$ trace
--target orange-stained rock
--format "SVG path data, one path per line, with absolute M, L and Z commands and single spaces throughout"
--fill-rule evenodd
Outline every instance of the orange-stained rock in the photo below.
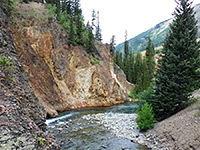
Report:
M 98 106 L 110 106 L 115 104 L 122 103 L 128 99 L 127 94 L 133 86 L 132 84 L 128 84 L 122 71 L 118 67 L 116 72 L 111 58 L 113 57 L 108 48 L 108 45 L 105 45 L 99 42 L 96 42 L 96 47 L 101 58 L 100 60 L 100 64 L 92 65 L 89 56 L 86 51 L 82 46 L 76 46 L 74 47 L 66 45 L 67 37 L 64 29 L 54 21 L 48 21 L 45 32 L 43 29 L 37 22 L 35 19 L 35 26 L 30 26 L 28 25 L 24 27 L 21 22 L 17 22 L 19 29 L 11 27 L 11 33 L 15 47 L 16 47 L 20 60 L 29 76 L 30 79 L 29 84 L 33 89 L 41 104 L 44 106 L 46 114 L 49 114 L 49 116 L 54 117 L 58 115 L 58 113 L 69 109 L 74 109 L 83 107 Z M 29 20 L 30 24 L 34 20 Z M 54 29 L 51 32 L 50 29 Z

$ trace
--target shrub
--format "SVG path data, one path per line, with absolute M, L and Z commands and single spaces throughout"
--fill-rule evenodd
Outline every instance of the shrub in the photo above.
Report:
M 16 80 L 8 75 L 8 74 L 11 69 L 15 69 L 17 67 L 12 65 L 11 64 L 5 56 L 2 57 L 0 57 L 0 70 L 2 67 L 3 72 L 5 73 L 7 77 L 9 82 L 12 81 L 16 82 L 14 81 Z
M 98 64 L 100 65 L 100 61 L 98 60 L 91 60 L 91 64 L 93 65 Z
M 39 145 L 39 146 L 43 146 L 45 141 L 45 139 L 44 138 L 40 138 L 38 139 Z M 44 142 L 43 143 L 43 141 L 44 141 Z
M 153 102 L 154 94 L 154 88 L 153 87 L 154 83 L 151 83 L 149 87 L 148 86 L 147 90 L 145 90 L 137 95 L 139 100 L 140 106 L 141 106 L 146 102 L 150 104 L 151 104 L 152 100 Z
M 142 105 L 141 110 L 140 108 L 137 112 L 138 116 L 136 119 L 136 121 L 138 125 L 140 130 L 142 130 L 147 131 L 145 130 L 150 129 L 154 127 L 153 123 L 155 122 L 154 115 L 151 104 L 148 104 L 146 101 L 144 105 Z
M 49 15 L 49 19 L 52 20 L 53 20 L 55 16 L 54 16 L 56 12 L 56 8 L 57 9 L 55 5 L 47 4 L 46 5 L 47 9 L 48 7 Z
M 136 88 L 131 89 L 133 90 L 128 94 L 129 97 L 133 99 L 137 99 L 137 95 L 134 89 Z

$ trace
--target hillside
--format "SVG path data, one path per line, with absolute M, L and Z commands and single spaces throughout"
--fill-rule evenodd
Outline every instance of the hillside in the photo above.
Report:
M 89 57 L 89 55 L 84 47 L 80 45 L 74 46 L 68 44 L 68 35 L 66 31 L 56 20 L 49 17 L 48 11 L 43 4 L 39 3 L 31 2 L 27 4 L 23 3 L 17 3 L 16 6 L 17 10 L 13 19 L 16 24 L 15 26 L 11 25 L 11 36 L 20 60 L 30 78 L 29 84 L 30 84 L 35 94 L 38 98 L 40 103 L 42 104 L 45 110 L 45 114 L 49 117 L 53 117 L 58 116 L 58 113 L 71 109 L 75 109 L 85 107 L 107 106 L 122 103 L 126 100 L 128 100 L 126 78 L 124 74 L 120 75 L 120 78 L 117 79 L 118 75 L 115 74 L 113 63 L 111 57 L 113 57 L 110 53 L 108 46 L 96 41 L 95 47 L 100 57 Z M 120 82 L 123 77 L 124 83 Z M 94 64 L 95 61 L 99 63 Z
M 128 100 L 128 93 L 134 86 L 127 82 L 124 72 L 113 63 L 113 54 L 110 53 L 109 46 L 95 40 L 96 55 L 90 56 L 82 45 L 68 45 L 68 34 L 65 29 L 58 22 L 56 18 L 42 3 L 33 2 L 24 3 L 20 1 L 15 1 L 11 18 L 6 11 L 9 5 L 0 6 L 0 96 L 0 149 L 4 150 L 15 149 L 32 149 L 53 150 L 58 148 L 54 140 L 45 133 L 47 127 L 45 123 L 47 117 L 58 117 L 58 112 L 85 107 L 109 106 L 122 103 Z M 3 61 L 4 57 L 8 63 Z M 13 68 L 10 65 L 16 66 Z M 7 64 L 9 67 L 5 68 Z M 12 69 L 8 69 L 10 66 Z
M 44 110 L 34 92 L 29 84 L 29 78 L 22 65 L 19 60 L 19 58 L 10 35 L 8 27 L 8 18 L 0 6 L 0 58 L 2 61 L 2 57 L 6 57 L 9 61 L 15 68 L 9 71 L 5 70 L 1 62 L 0 69 L 0 150 L 23 149 L 29 150 L 32 149 L 45 150 L 49 149 L 53 150 L 57 149 L 54 140 L 50 139 L 45 133 L 46 128 Z M 43 140 L 44 147 L 41 147 L 38 142 L 39 138 Z M 15 81 L 11 82 L 8 80 L 8 76 L 11 76 Z
M 146 44 L 147 46 L 149 36 L 151 37 L 152 41 L 153 44 L 155 48 L 158 47 L 162 46 L 163 42 L 165 38 L 165 36 L 169 28 L 170 23 L 172 22 L 173 18 L 166 20 L 158 24 L 152 28 L 140 34 L 135 37 L 134 37 L 127 41 L 129 41 L 129 48 L 130 50 L 134 50 L 135 53 L 144 51 L 146 48 Z M 198 33 L 198 37 L 200 37 L 200 4 L 196 4 L 198 5 L 195 5 L 196 18 L 198 21 L 198 27 L 199 31 Z M 122 43 L 116 46 L 116 50 L 123 52 L 124 44 L 125 43 Z
M 147 141 L 151 143 L 150 145 L 152 146 L 154 150 L 166 149 L 167 150 L 175 150 L 173 149 L 180 150 L 190 150 L 188 149 L 195 150 L 199 150 L 200 148 L 200 129 L 199 131 L 200 125 L 200 112 L 199 108 L 200 98 L 200 90 L 196 90 L 193 94 L 193 97 L 197 99 L 197 101 L 193 104 L 185 109 L 170 117 L 160 122 L 155 124 L 155 128 L 148 131 L 146 134 Z

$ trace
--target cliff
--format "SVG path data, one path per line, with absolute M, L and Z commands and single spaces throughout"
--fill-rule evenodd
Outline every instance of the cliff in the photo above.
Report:
M 107 106 L 122 103 L 128 99 L 127 93 L 133 85 L 129 84 L 129 90 L 126 86 L 125 75 L 122 80 L 119 75 L 115 75 L 114 66 L 111 58 L 113 57 L 110 53 L 108 46 L 96 41 L 95 46 L 98 52 L 100 59 L 100 64 L 92 65 L 91 61 L 96 58 L 91 58 L 82 46 L 67 46 L 67 34 L 64 29 L 57 22 L 55 18 L 49 17 L 49 13 L 43 4 L 39 3 L 31 2 L 28 4 L 20 3 L 16 4 L 16 11 L 14 14 L 14 25 L 10 24 L 11 35 L 21 62 L 30 79 L 29 84 L 38 98 L 40 103 L 44 106 L 46 115 L 50 117 L 54 117 L 58 115 L 58 113 L 69 109 L 74 109 L 83 107 L 100 106 Z
M 24 69 L 19 60 L 19 58 L 7 27 L 9 19 L 2 10 L 0 7 L 0 58 L 5 56 L 12 65 L 16 67 L 16 68 L 9 71 L 5 71 L 1 64 L 0 67 L 0 150 L 19 149 L 56 149 L 54 142 L 43 132 L 46 128 L 45 121 L 45 116 L 43 112 L 43 108 L 28 83 L 29 79 L 27 74 L 26 74 Z M 40 138 L 44 140 L 43 142 L 44 146 L 40 146 L 39 141 Z M 15 82 L 13 81 L 8 81 L 9 76 L 14 78 Z

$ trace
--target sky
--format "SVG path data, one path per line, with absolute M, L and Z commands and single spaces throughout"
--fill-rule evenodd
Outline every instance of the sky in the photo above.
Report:
M 99 11 L 99 16 L 100 26 L 102 33 L 103 43 L 110 43 L 110 40 L 114 34 L 116 38 L 116 44 L 119 44 L 125 41 L 125 32 L 127 29 L 128 36 L 128 40 L 147 30 L 153 27 L 157 24 L 168 19 L 173 17 L 172 14 L 176 6 L 175 0 L 81 0 L 81 7 L 84 15 L 85 23 L 92 20 L 92 11 L 95 10 L 96 12 Z M 200 3 L 200 0 L 194 0 L 193 5 Z

